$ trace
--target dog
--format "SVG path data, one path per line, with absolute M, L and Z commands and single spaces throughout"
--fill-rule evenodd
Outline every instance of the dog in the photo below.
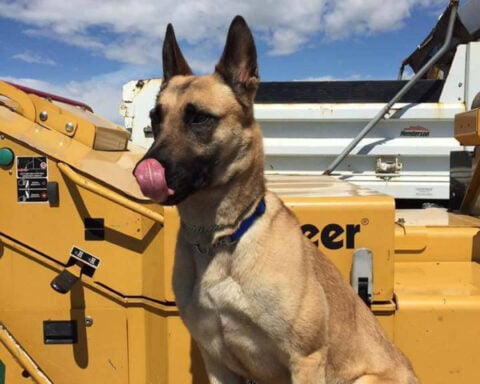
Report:
M 264 160 L 261 129 L 254 119 L 253 102 L 259 83 L 256 49 L 252 34 L 244 19 L 238 15 L 230 25 L 224 51 L 212 75 L 194 76 L 179 47 L 171 23 L 167 27 L 163 48 L 163 80 L 154 109 L 150 113 L 155 142 L 135 167 L 134 174 L 144 195 L 163 205 L 177 205 L 181 221 L 176 247 L 173 277 L 173 287 L 180 316 L 201 350 L 210 384 L 238 384 L 253 380 L 257 383 L 294 384 L 414 384 L 418 382 L 409 362 L 387 337 L 368 308 L 345 281 L 336 268 L 302 233 L 297 219 L 275 194 L 266 190 L 263 168 Z

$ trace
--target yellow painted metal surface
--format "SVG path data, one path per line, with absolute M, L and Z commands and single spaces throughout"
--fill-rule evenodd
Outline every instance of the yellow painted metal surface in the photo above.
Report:
M 0 81 L 0 101 L 4 100 L 12 102 L 10 103 L 5 103 L 17 113 L 23 116 L 31 121 L 35 121 L 36 116 L 36 112 L 35 107 L 32 101 L 28 96 L 28 95 L 15 87 L 7 83 Z
M 0 182 L 2 186 L 2 198 L 0 202 L 1 227 L 0 231 L 7 236 L 25 242 L 29 246 L 63 264 L 67 264 L 72 246 L 76 246 L 98 257 L 101 261 L 102 267 L 95 272 L 93 278 L 105 285 L 126 295 L 147 297 L 157 300 L 173 300 L 170 283 L 170 273 L 164 265 L 164 258 L 159 258 L 157 254 L 165 252 L 172 257 L 174 245 L 165 243 L 161 224 L 85 189 L 79 187 L 64 177 L 56 166 L 55 159 L 47 157 L 49 182 L 59 182 L 60 203 L 58 207 L 51 206 L 47 203 L 17 203 L 17 171 L 15 167 L 0 171 Z M 103 218 L 105 222 L 105 242 L 85 241 L 85 218 Z M 34 151 L 5 136 L 0 145 L 10 147 L 17 156 L 40 156 L 39 152 Z M 164 211 L 165 217 L 175 217 L 168 227 L 174 229 L 177 215 L 174 208 L 162 208 L 146 202 L 145 206 L 157 212 Z
M 327 194 L 321 197 L 284 197 L 285 202 L 299 218 L 301 225 L 314 225 L 312 229 L 307 231 L 306 235 L 314 242 L 318 244 L 319 249 L 330 257 L 342 273 L 348 282 L 354 250 L 360 248 L 368 248 L 373 252 L 374 276 L 375 276 L 373 289 L 374 301 L 387 301 L 393 298 L 394 235 L 394 205 L 393 198 L 382 195 L 338 197 Z M 322 238 L 333 239 L 330 246 L 322 242 Z M 334 186 L 338 182 L 335 179 Z M 327 179 L 327 183 L 331 181 Z
M 460 113 L 455 116 L 455 123 L 454 134 L 456 139 L 463 145 L 480 145 L 480 108 L 465 112 Z
M 395 241 L 395 292 L 397 307 L 394 324 L 394 339 L 396 344 L 409 356 L 422 383 L 442 384 L 453 383 L 480 383 L 480 356 L 478 349 L 480 338 L 480 259 L 480 219 L 464 215 L 454 214 L 442 209 L 433 208 L 424 210 L 400 210 L 396 212 L 397 223 Z
M 132 175 L 132 170 L 138 160 L 146 150 L 129 143 L 128 151 L 95 151 L 90 147 L 59 132 L 41 126 L 5 108 L 0 108 L 0 132 L 15 140 L 19 145 L 33 149 L 37 152 L 47 154 L 52 158 L 65 163 L 87 175 L 108 185 L 118 192 L 141 201 L 146 201 Z
M 11 353 L 5 346 L 1 341 L 0 344 L 0 361 L 4 363 L 5 369 L 5 383 L 10 384 L 10 383 L 15 384 L 32 384 L 36 382 L 31 376 L 20 363 Z
M 480 336 L 480 265 L 476 263 L 449 261 L 451 262 L 407 262 L 397 263 L 395 269 L 395 292 L 397 296 L 398 310 L 395 316 L 395 342 L 410 358 L 422 383 L 448 384 L 453 383 L 480 383 L 480 355 L 478 351 Z M 455 253 L 454 244 L 449 251 Z
M 7 241 L 1 241 L 0 284 L 1 322 L 49 377 L 55 383 L 178 383 L 195 382 L 199 377 L 205 378 L 201 359 L 195 349 L 193 355 L 190 338 L 179 317 L 176 309 L 153 301 L 139 298 L 126 298 L 100 286 L 89 280 L 75 286 L 69 295 L 61 295 L 51 289 L 49 283 L 62 267 L 34 252 L 22 252 L 20 247 L 15 247 Z M 78 342 L 72 345 L 48 345 L 43 342 L 43 323 L 47 320 L 73 320 L 77 322 L 78 332 Z M 0 349 L 2 361 L 7 362 L 13 357 Z M 24 383 L 20 376 L 7 384 Z M 197 365 L 195 372 L 190 372 L 190 364 Z M 86 319 L 90 319 L 91 323 L 87 325 Z
M 53 383 L 206 384 L 207 380 L 199 353 L 178 316 L 171 285 L 172 266 L 179 218 L 175 208 L 158 206 L 143 198 L 130 172 L 144 151 L 132 146 L 128 151 L 110 152 L 94 150 L 91 145 L 54 129 L 38 125 L 29 117 L 27 100 L 21 100 L 22 107 L 15 111 L 0 105 L 0 146 L 12 149 L 17 157 L 46 158 L 48 182 L 58 182 L 59 204 L 19 201 L 19 171 L 17 163 L 0 169 L 0 184 L 2 191 L 0 202 L 0 323 Z M 479 382 L 480 355 L 477 351 L 480 344 L 480 267 L 479 219 L 435 209 L 395 211 L 393 198 L 330 177 L 268 176 L 268 187 L 280 195 L 297 216 L 304 232 L 333 261 L 348 281 L 354 251 L 365 246 L 373 252 L 374 300 L 372 310 L 387 333 L 412 361 L 424 384 L 451 383 L 467 384 Z M 50 283 L 72 260 L 70 253 L 74 246 L 98 258 L 101 263 L 88 276 L 85 272 L 69 294 L 62 295 L 52 289 Z M 43 323 L 48 320 L 77 321 L 78 343 L 58 345 L 44 344 Z M 7 365 L 7 384 L 19 384 L 34 380 L 22 378 L 23 364 L 11 351 L 5 338 L 0 338 L 0 360 Z M 88 240 L 85 218 L 104 219 L 104 240 Z M 84 125 L 77 125 L 75 135 L 82 135 Z
M 49 129 L 55 130 L 80 142 L 91 148 L 99 150 L 111 151 L 126 150 L 129 136 L 128 131 L 90 112 L 77 107 L 56 101 L 49 100 L 34 94 L 28 94 L 7 83 L 0 81 L 0 95 L 12 101 L 17 104 L 16 111 L 31 121 Z
M 152 219 L 152 220 L 162 224 L 164 223 L 164 217 L 160 214 L 129 199 L 102 186 L 97 183 L 91 181 L 79 174 L 66 164 L 60 162 L 56 164 L 62 174 L 75 184 L 80 187 L 92 192 L 107 199 L 117 204 L 122 207 L 125 207 L 145 217 Z
M 410 261 L 414 262 L 423 261 L 436 262 L 461 261 L 469 263 L 480 260 L 480 238 L 478 234 L 480 227 L 480 219 L 472 217 L 448 212 L 444 209 L 432 208 L 420 210 L 397 210 L 396 215 L 395 240 L 395 258 L 396 262 Z

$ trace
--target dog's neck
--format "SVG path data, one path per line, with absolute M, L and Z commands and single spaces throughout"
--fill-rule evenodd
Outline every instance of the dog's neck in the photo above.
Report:
M 251 215 L 255 210 L 257 205 L 264 195 L 266 190 L 263 172 L 263 163 L 260 168 L 237 177 L 228 184 L 196 193 L 178 205 L 180 215 L 182 223 L 181 229 L 188 242 L 193 244 L 206 245 L 215 243 L 219 238 L 233 234 L 244 219 Z

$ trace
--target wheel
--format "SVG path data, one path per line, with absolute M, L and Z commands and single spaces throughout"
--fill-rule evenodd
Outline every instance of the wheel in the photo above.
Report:
M 480 92 L 478 92 L 473 100 L 471 105 L 471 109 L 479 108 L 480 106 Z

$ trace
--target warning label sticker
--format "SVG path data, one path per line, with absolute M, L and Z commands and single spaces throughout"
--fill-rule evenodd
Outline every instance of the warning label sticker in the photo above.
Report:
M 47 158 L 44 156 L 39 156 L 37 157 L 17 157 L 17 178 L 48 178 L 48 173 L 47 175 L 48 169 Z
M 97 269 L 100 263 L 100 259 L 81 249 L 75 246 L 74 246 L 71 251 L 70 256 L 76 259 L 85 263 L 91 267 L 95 269 Z
M 47 202 L 48 200 L 47 192 L 48 172 L 48 167 L 47 158 L 44 156 L 39 156 L 35 157 L 17 157 L 17 201 L 22 203 L 35 202 Z

